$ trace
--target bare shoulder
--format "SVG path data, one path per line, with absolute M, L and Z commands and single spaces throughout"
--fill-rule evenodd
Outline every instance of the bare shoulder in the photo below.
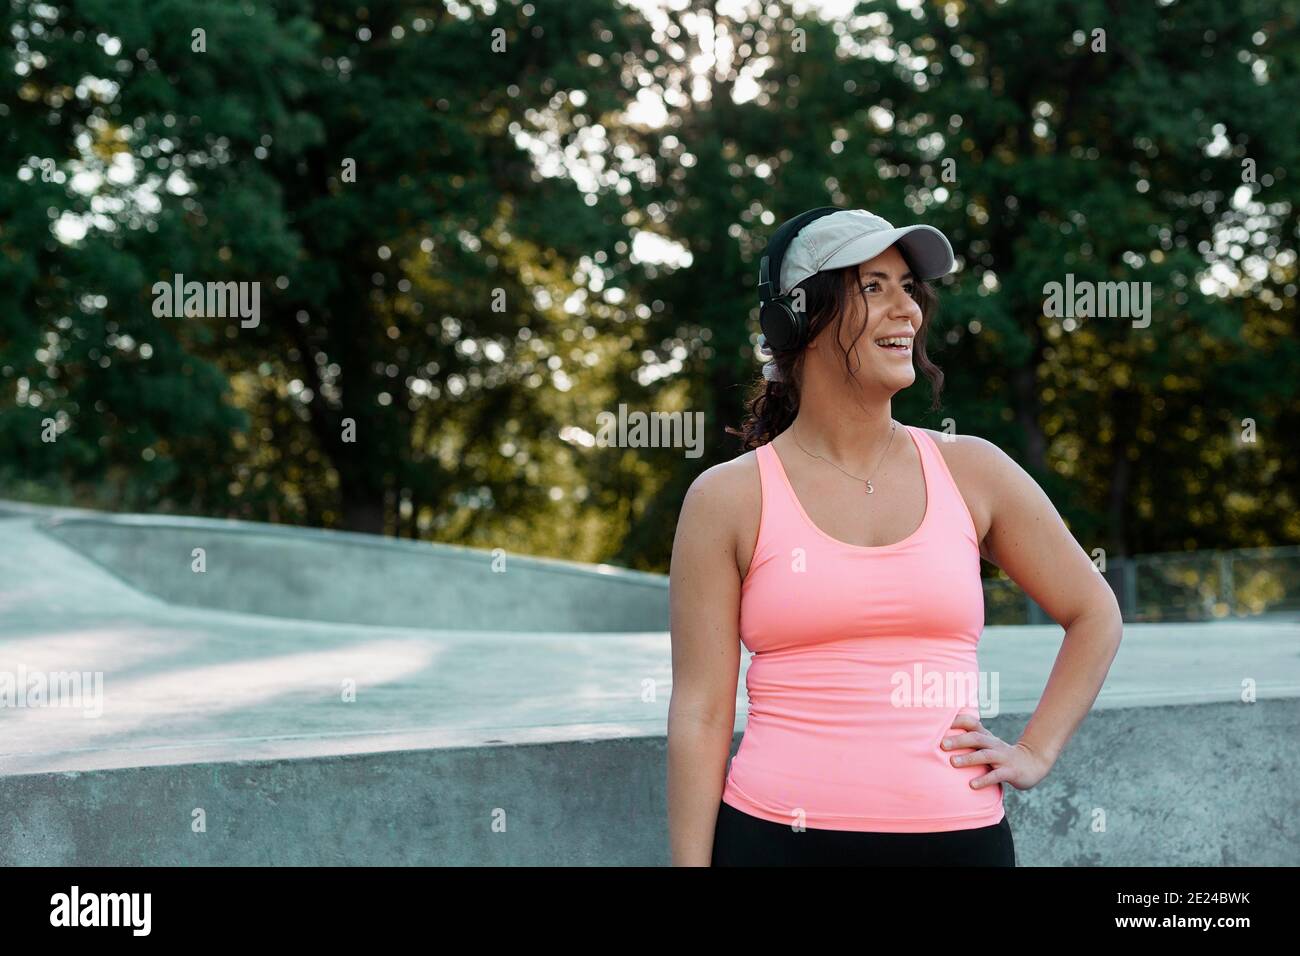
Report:
M 697 476 L 688 488 L 683 504 L 683 513 L 689 508 L 696 517 L 710 516 L 725 524 L 732 525 L 732 518 L 747 515 L 761 503 L 761 489 L 756 451 L 747 451 L 730 460 L 713 465 Z
M 970 512 L 981 541 L 988 532 L 994 516 L 995 495 L 1002 479 L 1006 478 L 1008 466 L 1018 468 L 1014 460 L 995 444 L 979 436 L 966 434 L 954 434 L 927 429 L 921 429 L 932 439 L 939 450 Z
M 756 536 L 761 509 L 761 487 L 757 457 L 755 451 L 747 451 L 730 460 L 713 465 L 698 475 L 691 483 L 684 498 L 678 521 L 678 539 L 684 536 L 707 542 L 713 549 L 723 545 L 734 558 L 742 541 L 751 544 Z
M 978 470 L 982 467 L 1001 467 L 1001 458 L 1009 458 L 997 445 L 979 436 L 967 434 L 952 434 L 924 428 L 919 428 L 933 439 L 949 466 L 968 467 Z

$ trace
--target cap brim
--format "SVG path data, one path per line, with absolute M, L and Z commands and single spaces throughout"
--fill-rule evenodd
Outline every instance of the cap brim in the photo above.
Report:
M 859 264 L 874 258 L 896 243 L 903 247 L 920 279 L 927 280 L 938 278 L 951 272 L 956 259 L 946 237 L 936 228 L 926 225 L 914 225 L 871 233 L 849 243 L 822 265 L 821 269 L 832 269 Z

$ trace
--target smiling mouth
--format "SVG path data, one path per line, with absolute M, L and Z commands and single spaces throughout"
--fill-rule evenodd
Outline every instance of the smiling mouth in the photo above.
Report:
M 901 354 L 910 354 L 912 350 L 912 338 L 900 336 L 898 337 L 889 337 L 875 341 L 876 346 L 888 351 L 895 352 Z

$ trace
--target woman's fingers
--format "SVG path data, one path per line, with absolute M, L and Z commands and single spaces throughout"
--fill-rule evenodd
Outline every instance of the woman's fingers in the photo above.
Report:
M 954 766 L 988 765 L 993 768 L 990 772 L 974 779 L 969 783 L 972 788 L 979 789 L 1000 783 L 1014 774 L 1014 769 L 1005 763 L 1011 755 L 1011 746 L 986 730 L 977 716 L 966 714 L 957 714 L 951 726 L 967 728 L 968 732 L 942 739 L 942 746 L 946 751 L 967 748 L 981 748 L 972 753 L 952 756 L 949 762 Z
M 998 740 L 986 731 L 973 731 L 942 739 L 942 743 L 945 750 L 953 750 L 965 747 L 982 747 L 991 745 Z
M 950 762 L 957 766 L 962 766 L 982 764 L 996 765 L 1002 763 L 1006 755 L 1005 749 L 985 748 L 970 754 L 958 755 L 951 758 Z
M 996 785 L 1010 778 L 1014 771 L 1008 766 L 998 766 L 990 772 L 974 779 L 970 782 L 970 786 L 975 789 L 981 789 L 991 785 Z
M 952 722 L 952 726 L 965 728 L 978 731 L 985 731 L 978 715 L 974 715 L 965 713 L 959 713 Z
M 992 768 L 990 772 L 974 778 L 970 782 L 971 788 L 980 789 L 1005 782 L 1020 790 L 1032 788 L 1045 776 L 1045 772 L 1039 771 L 1035 762 L 1037 758 L 1025 748 L 999 741 L 997 747 L 954 758 L 954 762 L 964 761 L 970 764 L 985 764 Z

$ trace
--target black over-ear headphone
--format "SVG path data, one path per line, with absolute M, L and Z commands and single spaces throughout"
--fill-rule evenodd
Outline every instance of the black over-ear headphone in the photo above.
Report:
M 782 224 L 769 240 L 760 260 L 759 294 L 760 300 L 760 325 L 767 345 L 774 353 L 799 348 L 807 335 L 807 316 L 805 312 L 794 307 L 790 289 L 778 295 L 782 263 L 786 249 L 801 229 L 814 220 L 841 210 L 838 206 L 824 206 L 807 211 Z

